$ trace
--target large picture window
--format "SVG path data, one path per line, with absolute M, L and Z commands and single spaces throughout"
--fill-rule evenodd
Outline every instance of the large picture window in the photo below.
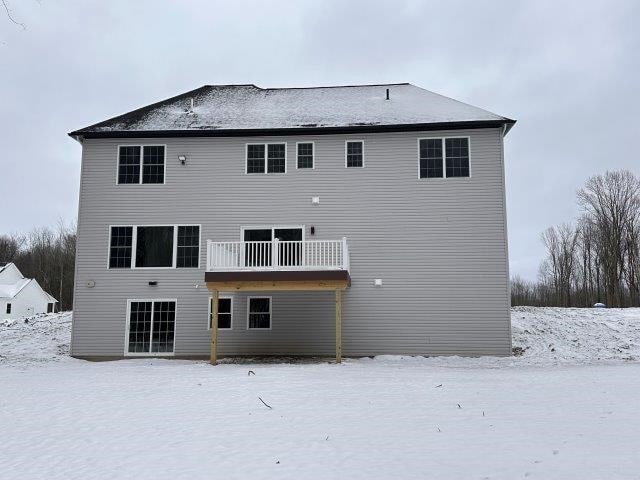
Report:
M 146 226 L 144 227 L 137 227 L 136 254 L 136 260 L 135 264 L 137 268 L 152 267 L 173 267 L 173 238 L 174 226 Z
M 246 156 L 246 174 L 282 173 L 286 173 L 286 143 L 271 143 L 267 144 L 247 144 Z
M 176 226 L 170 225 L 168 226 L 111 226 L 110 231 L 109 260 L 108 265 L 110 269 L 123 268 L 198 268 L 200 251 L 200 227 L 196 225 L 182 225 Z
M 248 297 L 247 301 L 248 317 L 248 329 L 271 329 L 271 297 Z
M 450 138 L 431 138 L 419 140 L 419 178 L 439 178 L 470 177 L 469 147 L 469 137 L 452 137 Z
M 218 300 L 218 329 L 231 329 L 232 327 L 233 306 L 231 297 L 224 296 L 220 296 Z M 213 298 L 209 297 L 209 315 L 208 328 L 210 329 L 212 325 L 212 320 Z
M 134 145 L 130 146 L 120 146 L 118 150 L 118 184 L 163 184 L 165 177 L 165 146 L 161 145 Z
M 174 348 L 176 304 L 175 300 L 131 300 L 129 304 L 129 312 L 127 324 L 127 354 L 147 354 L 152 355 L 173 354 Z

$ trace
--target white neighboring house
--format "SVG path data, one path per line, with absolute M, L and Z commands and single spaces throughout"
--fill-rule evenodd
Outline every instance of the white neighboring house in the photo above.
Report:
M 26 279 L 13 263 L 8 263 L 4 265 L 0 265 L 0 318 L 19 318 L 41 313 L 50 313 L 55 311 L 56 299 L 42 289 L 35 279 Z

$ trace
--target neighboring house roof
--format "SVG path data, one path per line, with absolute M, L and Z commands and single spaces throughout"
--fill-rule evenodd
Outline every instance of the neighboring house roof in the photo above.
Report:
M 264 134 L 295 130 L 295 133 L 362 131 L 414 130 L 493 126 L 505 126 L 507 131 L 516 121 L 432 92 L 408 83 L 392 84 L 297 88 L 260 88 L 254 85 L 208 85 L 70 133 L 73 138 L 164 136 L 212 136 Z M 385 100 L 387 88 L 390 100 Z
M 11 299 L 15 297 L 18 293 L 33 280 L 24 278 L 13 284 L 0 284 L 0 298 L 7 299 Z
M 35 279 L 30 279 L 24 278 L 17 267 L 12 263 L 10 262 L 3 265 L 0 269 L 0 273 L 10 266 L 13 266 L 20 277 L 16 282 L 9 284 L 0 284 L 0 299 L 13 299 L 28 285 L 33 281 L 39 290 L 47 297 L 49 302 L 57 303 L 56 299 L 43 289 Z

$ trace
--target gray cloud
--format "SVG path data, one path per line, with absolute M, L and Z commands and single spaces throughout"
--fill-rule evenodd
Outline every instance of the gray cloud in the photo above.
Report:
M 577 214 L 574 193 L 589 175 L 610 169 L 629 168 L 640 174 L 640 163 L 634 149 L 640 100 L 638 82 L 640 37 L 634 23 L 640 16 L 639 2 L 539 2 L 486 1 L 482 2 L 354 1 L 293 2 L 129 1 L 8 0 L 16 18 L 28 25 L 25 32 L 0 15 L 0 136 L 3 154 L 0 180 L 4 199 L 10 199 L 0 218 L 0 233 L 23 231 L 60 219 L 75 220 L 79 179 L 80 147 L 66 136 L 66 132 L 207 83 L 254 83 L 261 86 L 282 86 L 406 81 L 519 120 L 506 140 L 507 178 L 511 271 L 533 279 L 543 253 L 538 234 L 549 225 L 572 219 Z

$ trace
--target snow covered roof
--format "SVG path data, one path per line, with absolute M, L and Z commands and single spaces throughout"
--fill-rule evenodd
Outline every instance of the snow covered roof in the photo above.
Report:
M 27 285 L 33 280 L 31 279 L 22 278 L 13 284 L 0 284 L 0 298 L 9 299 L 13 298 Z
M 207 85 L 194 90 L 70 133 L 72 137 L 141 136 L 145 133 L 157 134 L 171 132 L 177 135 L 222 135 L 240 131 L 262 133 L 266 130 L 306 130 L 349 129 L 355 131 L 386 127 L 415 127 L 426 128 L 430 126 L 451 127 L 466 127 L 478 124 L 510 127 L 515 122 L 510 119 L 432 92 L 408 83 L 392 84 L 297 88 L 261 88 L 254 85 Z M 385 99 L 389 90 L 389 100 Z

